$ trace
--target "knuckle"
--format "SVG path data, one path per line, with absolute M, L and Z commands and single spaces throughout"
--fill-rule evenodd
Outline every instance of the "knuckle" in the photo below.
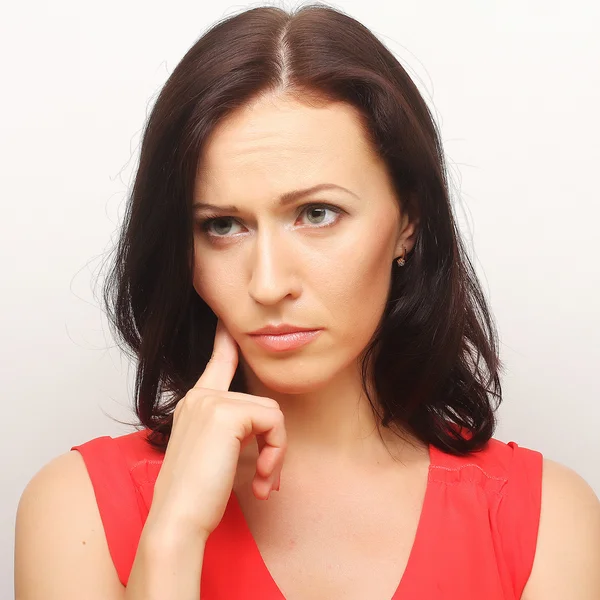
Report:
M 208 410 L 215 411 L 223 404 L 222 398 L 213 394 L 208 394 L 204 396 L 203 395 L 202 400 L 203 406 L 205 406 Z
M 188 405 L 205 405 L 209 404 L 212 400 L 212 396 L 214 396 L 214 392 L 205 388 L 193 388 L 187 393 L 186 397 Z
M 275 400 L 271 398 L 267 397 L 261 397 L 261 399 L 265 401 L 271 406 L 275 408 L 280 408 L 280 407 L 279 403 Z
M 202 401 L 202 394 L 198 393 L 198 390 L 194 389 L 190 389 L 185 395 L 185 396 L 178 401 L 175 408 L 174 415 L 177 416 L 184 411 L 190 411 Z
M 201 398 L 205 395 L 206 395 L 207 391 L 207 389 L 194 387 L 189 389 L 186 395 L 187 398 L 192 398 L 196 399 Z
M 214 402 L 211 406 L 211 415 L 215 422 L 222 423 L 227 423 L 231 421 L 231 412 L 229 408 L 226 403 L 220 402 Z

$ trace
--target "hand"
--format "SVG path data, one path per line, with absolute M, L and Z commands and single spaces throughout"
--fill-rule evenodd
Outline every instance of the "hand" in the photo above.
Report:
M 222 518 L 231 493 L 241 450 L 253 439 L 257 441 L 259 452 L 252 488 L 257 499 L 267 499 L 272 489 L 278 487 L 287 441 L 283 414 L 277 402 L 270 398 L 228 391 L 238 364 L 238 346 L 223 323 L 218 320 L 212 356 L 199 380 L 178 403 L 175 409 L 172 429 L 162 466 L 156 481 L 149 519 L 174 526 L 188 528 L 206 537 L 216 528 Z

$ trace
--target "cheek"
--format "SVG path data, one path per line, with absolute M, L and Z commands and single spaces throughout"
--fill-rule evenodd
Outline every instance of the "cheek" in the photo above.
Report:
M 193 286 L 198 295 L 202 298 L 215 314 L 222 316 L 226 315 L 226 307 L 231 306 L 234 299 L 235 279 L 235 271 L 227 268 L 225 263 L 221 260 L 217 265 L 217 261 L 204 260 L 202 261 L 196 260 L 193 276 Z
M 321 272 L 325 275 L 320 283 L 321 290 L 325 295 L 348 308 L 358 305 L 364 308 L 376 308 L 370 303 L 374 301 L 378 305 L 386 302 L 392 268 L 389 260 L 390 252 L 388 237 L 383 231 L 382 235 L 360 236 L 352 236 L 353 244 L 346 244 L 331 256 L 328 266 Z
M 319 282 L 320 294 L 323 304 L 328 309 L 328 317 L 343 337 L 345 342 L 363 347 L 367 344 L 378 324 L 387 302 L 392 268 L 388 263 L 389 249 L 382 244 L 378 246 L 371 242 L 356 246 L 364 251 L 354 250 L 336 261 L 335 268 L 328 269 L 328 277 Z

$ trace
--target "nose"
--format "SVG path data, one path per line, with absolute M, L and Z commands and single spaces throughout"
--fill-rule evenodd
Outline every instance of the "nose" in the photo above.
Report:
M 288 296 L 295 298 L 299 296 L 301 290 L 292 256 L 293 252 L 285 233 L 272 228 L 260 230 L 257 234 L 256 242 L 252 250 L 250 259 L 251 277 L 248 289 L 250 296 L 258 303 L 265 305 L 274 305 Z

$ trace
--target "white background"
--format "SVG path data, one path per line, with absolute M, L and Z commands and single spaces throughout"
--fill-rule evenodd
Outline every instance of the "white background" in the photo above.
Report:
M 369 27 L 400 59 L 418 83 L 439 122 L 449 162 L 458 218 L 499 328 L 502 358 L 507 365 L 497 438 L 529 447 L 578 471 L 600 495 L 600 423 L 599 208 L 600 5 L 594 1 L 469 0 L 368 1 L 334 4 Z M 73 445 L 101 435 L 118 435 L 130 431 L 109 418 L 131 419 L 132 369 L 113 344 L 99 302 L 102 262 L 114 242 L 138 156 L 139 133 L 160 88 L 184 54 L 210 24 L 224 16 L 258 4 L 140 1 L 91 3 L 38 1 L 6 4 L 0 24 L 0 46 L 3 70 L 0 88 L 0 244 L 1 270 L 0 319 L 3 411 L 2 492 L 0 499 L 0 598 L 13 597 L 14 520 L 18 499 L 27 482 L 41 466 Z

